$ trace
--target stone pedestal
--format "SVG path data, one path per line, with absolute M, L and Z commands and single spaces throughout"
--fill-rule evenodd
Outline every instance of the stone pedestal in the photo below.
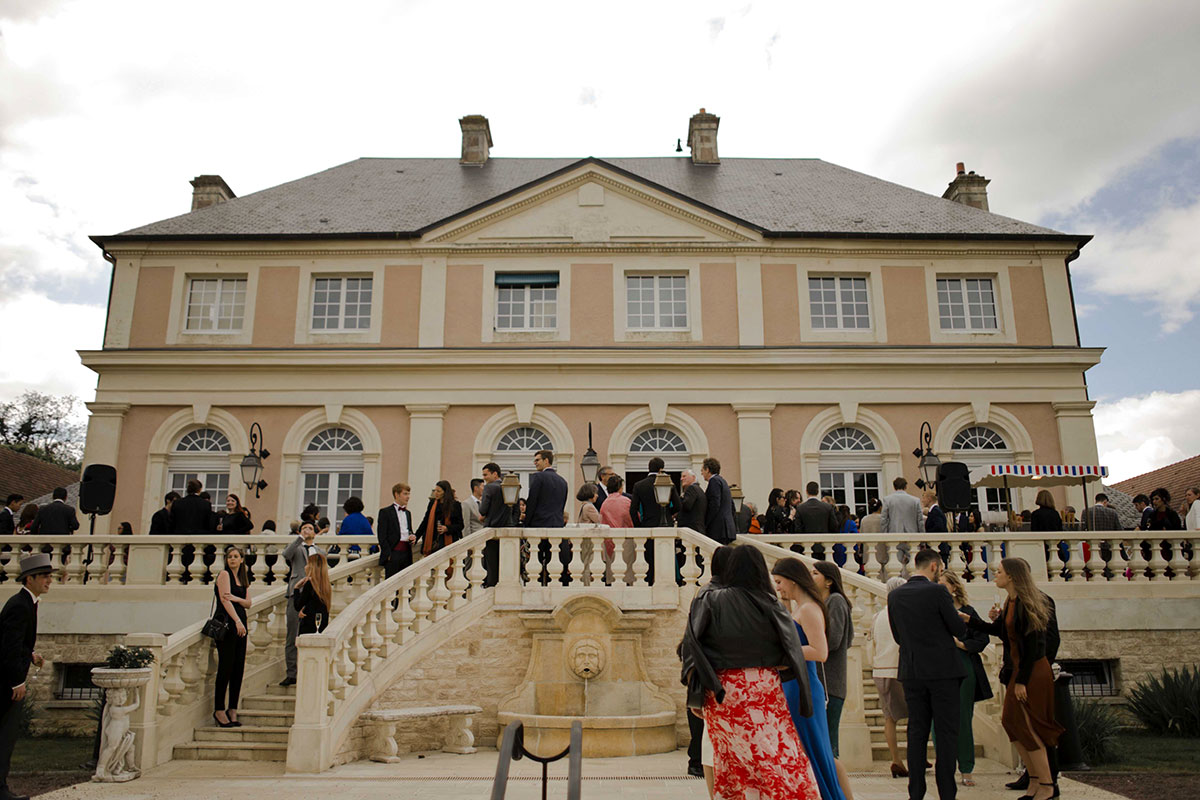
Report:
M 106 701 L 102 722 L 102 731 L 99 757 L 92 780 L 96 782 L 126 782 L 139 777 L 141 773 L 136 761 L 135 733 L 132 729 L 132 717 L 140 705 L 140 689 L 151 679 L 152 667 L 133 669 L 113 669 L 97 667 L 92 669 L 92 679 L 94 684 L 106 690 Z

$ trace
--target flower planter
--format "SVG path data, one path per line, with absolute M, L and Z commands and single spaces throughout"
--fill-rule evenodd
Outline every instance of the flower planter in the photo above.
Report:
M 131 669 L 114 669 L 103 667 L 96 667 L 92 669 L 92 680 L 95 685 L 104 689 L 127 688 L 139 687 L 145 685 L 149 680 L 152 674 L 152 667 L 146 667 Z

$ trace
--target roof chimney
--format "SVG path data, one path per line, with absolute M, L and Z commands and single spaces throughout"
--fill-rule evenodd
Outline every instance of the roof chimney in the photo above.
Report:
M 205 207 L 221 203 L 236 197 L 235 193 L 219 175 L 199 175 L 189 182 L 193 188 L 192 211 Z
M 459 120 L 462 133 L 462 147 L 460 165 L 482 166 L 488 161 L 490 148 L 493 143 L 487 118 L 482 115 L 467 115 Z
M 688 136 L 688 144 L 692 154 L 692 160 L 694 164 L 716 165 L 720 163 L 717 144 L 717 134 L 719 123 L 719 117 L 709 113 L 702 107 L 699 112 L 690 118 Z
M 949 200 L 988 211 L 989 207 L 986 187 L 991 181 L 973 172 L 966 172 L 963 162 L 957 162 L 956 167 L 956 177 L 948 186 L 942 197 Z

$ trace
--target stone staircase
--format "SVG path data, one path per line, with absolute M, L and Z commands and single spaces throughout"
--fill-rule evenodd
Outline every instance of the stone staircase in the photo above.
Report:
M 243 726 L 239 728 L 220 728 L 210 721 L 208 726 L 195 729 L 193 742 L 174 747 L 173 756 L 178 760 L 286 761 L 289 731 L 294 719 L 295 709 L 295 687 L 281 687 L 270 684 L 265 694 L 242 697 L 237 715 Z
M 864 711 L 871 741 L 872 758 L 873 762 L 889 763 L 891 759 L 886 740 L 883 713 L 880 704 L 880 699 L 873 681 L 870 668 L 863 669 L 863 689 Z M 897 742 L 902 761 L 905 757 L 907 745 L 905 722 L 901 721 L 897 726 Z M 934 750 L 931 736 L 928 748 L 928 760 L 934 761 Z M 977 742 L 975 748 L 977 758 L 983 758 L 983 746 Z

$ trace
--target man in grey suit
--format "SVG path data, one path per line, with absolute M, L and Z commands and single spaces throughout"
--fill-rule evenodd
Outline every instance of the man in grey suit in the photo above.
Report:
M 891 534 L 900 533 L 919 533 L 923 531 L 922 509 L 920 500 L 906 491 L 907 483 L 906 478 L 898 477 L 893 482 L 894 492 L 882 500 L 881 527 L 883 532 Z
M 720 474 L 721 466 L 719 460 L 709 457 L 702 462 L 701 476 L 708 482 L 705 492 L 706 499 L 705 518 L 705 534 L 721 544 L 729 544 L 736 539 L 737 533 L 729 484 Z
M 286 633 L 285 654 L 286 676 L 278 685 L 289 686 L 296 684 L 297 664 L 296 638 L 298 634 L 299 619 L 298 612 L 291 599 L 296 585 L 305 575 L 305 567 L 310 556 L 315 553 L 326 554 L 314 545 L 316 531 L 314 523 L 306 521 L 300 526 L 299 534 L 283 551 L 281 556 L 289 566 L 289 573 L 287 578 Z
M 471 493 L 461 501 L 464 524 L 463 537 L 468 536 L 485 527 L 479 508 L 479 501 L 482 497 L 485 481 L 481 478 L 473 478 L 470 482 Z

